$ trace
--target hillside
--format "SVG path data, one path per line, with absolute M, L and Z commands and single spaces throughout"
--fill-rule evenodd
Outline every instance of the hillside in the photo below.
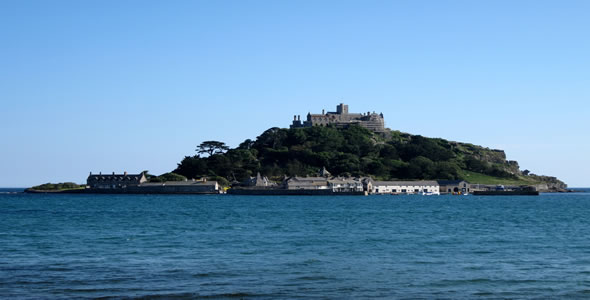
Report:
M 546 185 L 548 189 L 563 189 L 567 185 L 553 177 L 539 176 L 521 171 L 517 162 L 507 160 L 504 151 L 486 148 L 470 144 L 449 141 L 438 138 L 429 138 L 396 131 L 376 134 L 360 126 L 352 126 L 345 128 L 315 126 L 295 129 L 269 128 L 254 140 L 248 139 L 234 149 L 230 149 L 220 142 L 211 141 L 201 144 L 198 149 L 203 156 L 197 155 L 185 157 L 173 172 L 191 178 L 206 176 L 226 179 L 230 182 L 241 181 L 255 175 L 259 172 L 273 179 L 279 179 L 286 175 L 316 175 L 319 169 L 326 167 L 333 175 L 352 176 L 371 176 L 378 180 L 413 179 L 464 179 L 472 183 L 518 185 Z

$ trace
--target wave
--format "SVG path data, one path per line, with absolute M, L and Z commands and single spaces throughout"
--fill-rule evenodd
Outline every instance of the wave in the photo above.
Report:
M 235 292 L 233 293 L 225 293 L 204 295 L 196 293 L 173 293 L 153 294 L 143 295 L 135 297 L 126 297 L 123 299 L 227 299 L 236 298 L 241 299 L 245 298 L 268 297 L 268 295 L 261 295 L 253 294 L 242 292 Z M 99 299 L 114 299 L 120 297 L 105 297 Z

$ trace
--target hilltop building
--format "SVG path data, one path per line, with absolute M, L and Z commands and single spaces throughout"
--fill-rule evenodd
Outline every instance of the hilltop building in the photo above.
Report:
M 331 125 L 342 128 L 355 124 L 362 126 L 374 132 L 385 132 L 383 113 L 378 114 L 369 112 L 365 113 L 349 113 L 349 106 L 341 103 L 337 107 L 336 112 L 326 112 L 324 111 L 320 114 L 314 114 L 308 113 L 307 120 L 302 122 L 300 116 L 294 116 L 294 119 L 290 128 L 296 128 L 318 126 L 326 126 Z

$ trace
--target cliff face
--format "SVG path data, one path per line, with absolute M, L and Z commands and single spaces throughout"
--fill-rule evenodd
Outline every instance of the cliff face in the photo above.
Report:
M 567 190 L 567 184 L 560 180 L 555 177 L 531 174 L 526 176 L 533 179 L 541 183 L 535 185 L 538 191 L 543 192 L 563 192 Z
M 507 160 L 507 158 L 504 150 L 494 149 L 489 148 L 466 143 L 450 142 L 451 144 L 455 146 L 458 152 L 464 157 L 470 157 L 479 161 L 485 164 L 497 166 L 508 173 L 514 175 L 518 175 L 522 174 L 518 163 L 517 161 Z

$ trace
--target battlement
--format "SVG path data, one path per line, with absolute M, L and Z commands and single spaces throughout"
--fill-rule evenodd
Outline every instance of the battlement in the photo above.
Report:
M 292 124 L 289 128 L 296 128 L 316 126 L 324 126 L 347 127 L 354 124 L 364 127 L 374 132 L 385 132 L 383 113 L 378 114 L 374 112 L 360 113 L 349 113 L 348 106 L 342 103 L 337 106 L 336 112 L 325 112 L 323 109 L 321 114 L 314 114 L 308 113 L 306 120 L 302 122 L 300 116 L 295 116 Z

